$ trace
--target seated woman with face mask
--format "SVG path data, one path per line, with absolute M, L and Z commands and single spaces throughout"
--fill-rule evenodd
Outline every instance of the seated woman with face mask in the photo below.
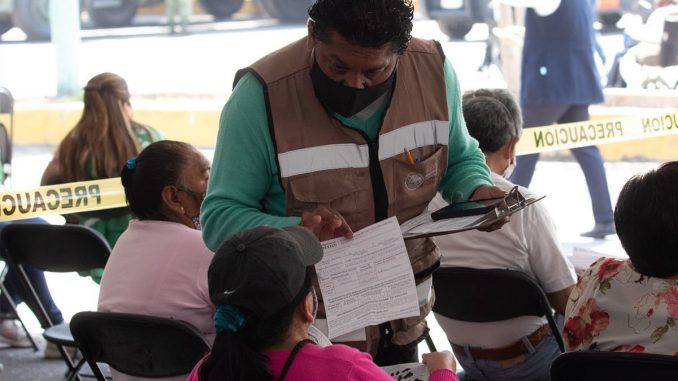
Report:
M 213 254 L 203 243 L 198 222 L 200 207 L 206 191 L 210 170 L 210 163 L 198 150 L 186 143 L 165 140 L 154 143 L 145 148 L 137 158 L 128 160 L 121 173 L 122 181 L 130 208 L 137 219 L 131 221 L 114 248 L 103 273 L 98 304 L 98 311 L 142 314 L 183 320 L 195 326 L 212 342 L 215 336 L 213 323 L 214 307 L 210 300 L 205 276 Z M 132 379 L 112 370 L 115 381 Z M 185 380 L 186 376 L 172 379 Z
M 393 380 L 388 374 L 372 362 L 370 355 L 341 344 L 324 347 L 312 343 L 308 331 L 317 311 L 317 299 L 312 284 L 312 267 L 322 259 L 323 251 L 316 237 L 304 227 L 294 226 L 283 228 L 260 226 L 231 236 L 219 246 L 208 270 L 208 282 L 211 299 L 217 306 L 214 322 L 217 334 L 211 353 L 198 363 L 187 381 L 245 381 L 286 380 L 304 381 L 319 380 L 327 381 L 342 380 Z M 456 381 L 454 360 L 450 352 L 424 354 L 423 360 L 431 374 L 429 381 Z
M 568 297 L 575 283 L 574 269 L 561 250 L 553 221 L 542 203 L 537 203 L 511 216 L 511 220 L 499 230 L 490 233 L 471 231 L 436 237 L 436 241 L 442 253 L 441 267 L 463 267 L 484 269 L 499 268 L 521 271 L 538 281 L 547 296 L 552 307 L 560 314 L 564 313 Z M 444 330 L 465 373 L 460 379 L 548 380 L 550 363 L 560 353 L 556 342 L 544 318 L 526 316 L 498 322 L 476 323 L 453 320 L 436 314 L 436 319 Z M 481 89 L 463 94 L 462 109 L 470 135 L 478 141 L 496 186 L 507 192 L 516 186 L 506 179 L 510 176 L 515 163 L 516 145 L 522 133 L 522 123 L 520 109 L 509 92 L 499 89 Z M 435 210 L 447 205 L 438 194 L 429 207 Z M 529 190 L 521 187 L 520 192 L 527 197 L 532 194 Z M 530 348 L 525 342 L 532 344 Z

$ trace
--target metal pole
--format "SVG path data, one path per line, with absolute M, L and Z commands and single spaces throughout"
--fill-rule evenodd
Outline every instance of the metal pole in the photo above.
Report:
M 51 39 L 55 49 L 55 53 L 57 74 L 57 96 L 75 96 L 80 94 L 81 89 L 79 85 L 78 71 L 80 36 L 80 7 L 79 0 L 49 0 L 49 10 L 51 35 Z

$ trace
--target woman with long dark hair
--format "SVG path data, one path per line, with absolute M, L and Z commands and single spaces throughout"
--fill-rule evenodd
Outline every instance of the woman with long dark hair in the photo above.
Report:
M 118 176 L 124 164 L 129 158 L 137 156 L 144 147 L 163 138 L 161 134 L 152 128 L 136 122 L 132 119 L 132 109 L 130 101 L 130 95 L 126 81 L 118 75 L 111 73 L 101 73 L 90 79 L 84 89 L 84 108 L 80 119 L 73 129 L 64 137 L 56 151 L 52 160 L 43 173 L 41 185 L 45 185 L 111 178 Z M 66 215 L 67 222 L 88 226 L 100 232 L 112 248 L 133 217 L 128 208 L 120 208 L 101 211 Z M 102 270 L 98 269 L 88 274 L 99 284 Z
M 317 311 L 317 300 L 312 284 L 312 266 L 319 262 L 323 253 L 317 238 L 306 228 L 297 225 L 284 228 L 261 226 L 231 236 L 218 247 L 208 271 L 208 284 L 211 300 L 217 306 L 214 321 L 217 334 L 211 353 L 195 367 L 187 381 L 208 381 L 321 380 L 325 381 L 344 380 L 393 380 L 388 374 L 372 362 L 370 355 L 344 345 L 331 345 L 324 348 L 311 342 L 308 331 Z M 457 380 L 454 370 L 456 365 L 450 352 L 424 354 L 424 361 L 431 374 L 430 381 L 448 381 Z

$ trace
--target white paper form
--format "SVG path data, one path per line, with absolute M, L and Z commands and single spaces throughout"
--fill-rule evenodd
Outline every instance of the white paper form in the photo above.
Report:
M 390 366 L 382 367 L 382 369 L 388 373 L 394 380 L 399 381 L 427 381 L 429 378 L 429 373 L 427 368 L 425 364 L 419 363 L 406 363 Z
M 419 316 L 418 299 L 414 278 L 398 221 L 394 216 L 354 233 L 353 239 L 338 238 L 322 242 L 324 253 L 322 261 L 315 265 L 326 311 L 328 330 L 328 335 L 330 339 L 355 330 L 400 318 Z
M 468 230 L 477 227 L 479 222 L 485 217 L 476 215 L 470 216 L 452 218 L 434 221 L 431 217 L 431 212 L 426 212 L 407 221 L 401 225 L 401 230 L 404 237 L 413 236 L 418 236 L 433 232 L 456 231 Z

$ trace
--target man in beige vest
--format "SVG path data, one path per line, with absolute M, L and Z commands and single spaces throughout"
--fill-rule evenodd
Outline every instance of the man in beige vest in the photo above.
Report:
M 352 232 L 394 215 L 402 223 L 421 213 L 438 191 L 448 202 L 501 196 L 504 192 L 494 187 L 482 153 L 476 141 L 469 137 L 462 115 L 457 77 L 437 42 L 411 38 L 413 10 L 410 0 L 317 0 L 309 10 L 308 36 L 266 56 L 237 74 L 232 95 L 223 110 L 208 193 L 202 209 L 203 237 L 209 248 L 216 249 L 226 236 L 259 225 L 285 226 L 299 224 L 312 230 L 320 240 L 343 236 L 351 238 Z M 357 346 L 372 353 L 379 365 L 417 361 L 417 345 L 428 332 L 424 319 L 434 301 L 428 280 L 439 263 L 440 254 L 430 239 L 419 239 L 405 241 L 418 289 L 423 296 L 419 316 L 366 328 Z

